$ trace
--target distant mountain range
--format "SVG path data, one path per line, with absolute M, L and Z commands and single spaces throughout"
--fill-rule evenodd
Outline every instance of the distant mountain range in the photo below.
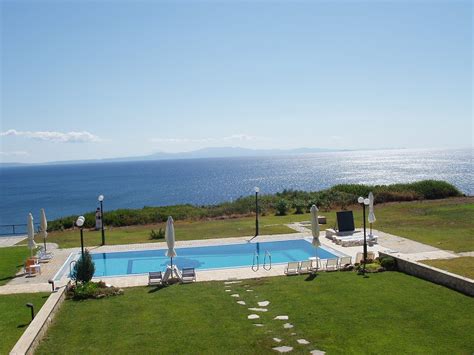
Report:
M 313 153 L 328 152 L 343 151 L 343 150 L 320 148 L 308 148 L 286 149 L 252 149 L 237 147 L 209 147 L 187 152 L 171 153 L 163 152 L 159 152 L 144 156 L 124 157 L 116 158 L 98 159 L 59 161 L 32 164 L 22 163 L 0 163 L 0 166 L 7 167 L 33 165 L 47 165 L 70 164 L 96 163 L 101 162 L 115 162 L 138 161 L 162 160 L 185 159 L 213 158 L 236 157 L 280 156 L 289 155 L 309 154 Z

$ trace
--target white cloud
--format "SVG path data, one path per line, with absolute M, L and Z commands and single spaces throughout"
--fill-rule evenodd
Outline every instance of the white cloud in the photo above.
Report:
M 0 136 L 17 136 L 29 138 L 44 141 L 54 142 L 69 143 L 75 143 L 98 142 L 102 140 L 99 137 L 89 132 L 85 131 L 80 132 L 74 131 L 63 133 L 64 132 L 46 131 L 18 131 L 14 129 L 11 129 L 3 132 L 0 132 Z
M 244 134 L 235 134 L 229 136 L 209 138 L 155 138 L 151 139 L 152 142 L 159 143 L 209 143 L 218 142 L 239 141 L 249 141 L 262 140 L 266 138 L 264 137 L 252 136 Z
M 29 154 L 28 152 L 24 151 L 14 151 L 4 152 L 0 151 L 0 156 L 6 156 L 4 157 L 15 156 L 28 156 Z

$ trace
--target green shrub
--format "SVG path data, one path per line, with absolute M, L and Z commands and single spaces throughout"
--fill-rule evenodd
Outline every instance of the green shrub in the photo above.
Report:
M 69 289 L 67 294 L 68 298 L 71 298 L 75 300 L 80 300 L 92 298 L 96 299 L 111 296 L 119 295 L 123 294 L 123 290 L 112 286 L 107 286 L 103 281 L 97 282 L 90 282 L 92 281 L 76 285 L 72 285 Z
M 150 239 L 164 239 L 165 237 L 165 231 L 161 228 L 158 229 L 160 230 L 156 231 L 152 229 L 150 233 Z
M 380 265 L 385 269 L 388 270 L 395 270 L 396 268 L 396 259 L 392 257 L 388 256 L 383 257 L 379 258 Z
M 282 216 L 286 215 L 288 211 L 288 202 L 284 199 L 280 199 L 277 203 L 275 207 L 277 212 L 277 215 Z
M 460 196 L 462 195 L 460 191 L 452 185 L 444 181 L 430 180 L 425 180 L 410 184 L 412 189 L 416 192 L 421 195 L 426 199 L 439 199 L 443 198 Z
M 293 203 L 293 208 L 295 208 L 295 214 L 304 214 L 305 212 L 305 206 L 306 208 L 305 202 L 301 200 L 298 200 Z
M 86 249 L 83 256 L 80 257 L 80 258 L 74 266 L 71 277 L 77 282 L 88 283 L 92 278 L 94 274 L 95 270 L 95 266 L 91 256 L 88 250 Z
M 361 196 L 367 196 L 371 190 L 371 187 L 367 185 L 357 184 L 340 184 L 332 187 L 331 190 L 341 192 L 348 194 L 354 195 L 358 197 Z
M 414 191 L 391 191 L 383 190 L 381 191 L 377 191 L 375 195 L 374 194 L 374 199 L 375 203 L 395 202 L 419 200 L 423 197 Z

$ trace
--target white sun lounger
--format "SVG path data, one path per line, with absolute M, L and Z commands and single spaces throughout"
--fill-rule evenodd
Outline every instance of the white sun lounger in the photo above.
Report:
M 53 259 L 53 253 L 49 252 L 44 252 L 44 249 L 43 249 L 39 252 L 38 256 L 39 262 L 46 263 Z
M 339 270 L 344 268 L 344 267 L 348 266 L 352 264 L 352 258 L 349 256 L 345 257 L 343 257 L 339 258 L 339 264 L 338 266 Z
M 287 275 L 296 275 L 298 274 L 299 266 L 299 262 L 288 262 L 288 264 L 285 268 L 284 273 Z
M 326 266 L 326 271 L 333 271 L 337 270 L 338 260 L 339 259 L 327 259 Z
M 334 237 L 333 241 L 337 244 L 345 247 L 350 246 L 358 246 L 363 245 L 364 240 L 363 236 L 358 235 L 356 236 L 340 236 Z M 377 236 L 373 236 L 369 239 L 368 235 L 366 239 L 367 243 L 373 243 L 371 244 L 377 243 L 378 238 Z
M 322 269 L 322 266 L 321 259 L 311 258 L 311 266 L 310 270 L 313 272 L 315 272 Z
M 149 286 L 154 285 L 161 285 L 162 283 L 162 272 L 160 271 L 158 272 L 149 272 L 149 277 L 148 284 Z
M 310 273 L 311 271 L 311 267 L 312 261 L 310 260 L 304 260 L 304 261 L 299 262 L 298 273 L 302 274 L 306 273 Z
M 182 283 L 188 283 L 195 282 L 196 280 L 196 276 L 195 269 L 193 268 L 183 268 L 181 273 L 182 279 L 181 278 Z

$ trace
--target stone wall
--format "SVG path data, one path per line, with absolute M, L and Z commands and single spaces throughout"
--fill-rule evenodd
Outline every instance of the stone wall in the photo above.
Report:
M 400 256 L 399 255 L 395 256 L 391 254 L 380 252 L 379 255 L 381 257 L 385 256 L 392 257 L 397 260 L 397 266 L 398 270 L 407 274 L 412 275 L 431 282 L 448 287 L 452 289 L 473 297 L 474 295 L 474 284 L 473 280 L 430 266 L 414 261 L 407 260 Z
M 27 355 L 33 354 L 36 348 L 43 337 L 52 321 L 54 316 L 59 309 L 65 298 L 66 292 L 66 287 L 62 287 L 50 295 L 48 299 L 32 321 L 11 351 L 10 355 L 28 354 Z

